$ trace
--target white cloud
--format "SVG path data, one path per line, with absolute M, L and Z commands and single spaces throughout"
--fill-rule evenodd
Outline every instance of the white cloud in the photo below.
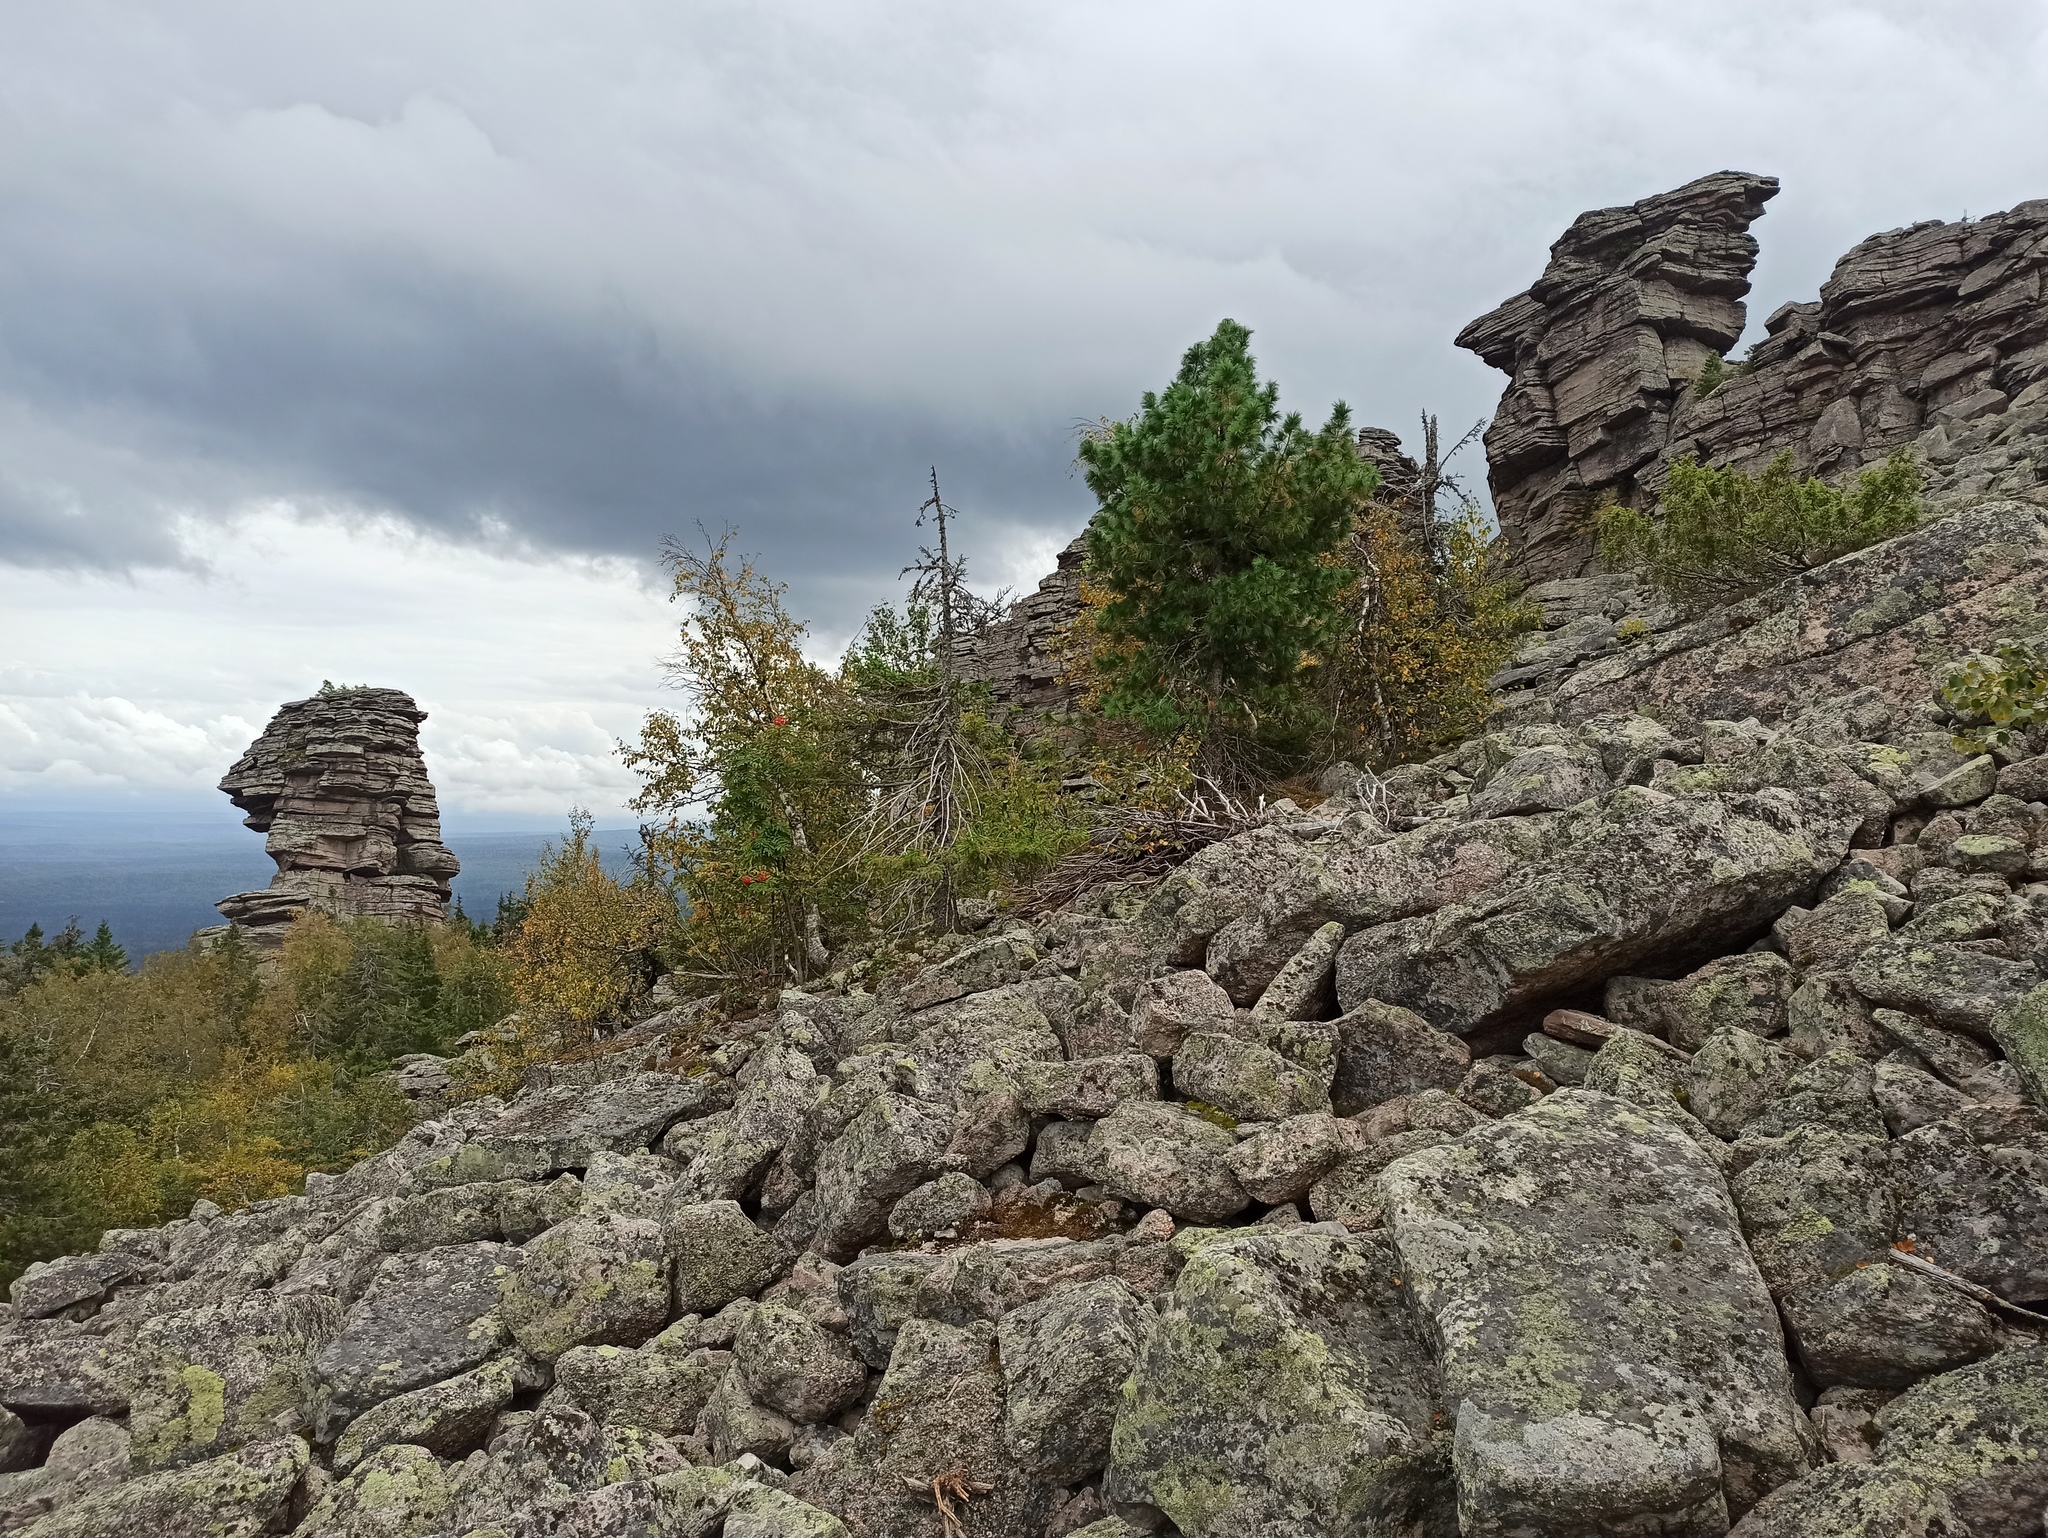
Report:
M 675 617 L 641 568 L 613 558 L 556 556 L 462 545 L 422 534 L 389 517 L 347 517 L 270 504 L 230 520 L 181 523 L 180 552 L 193 568 L 118 577 L 18 571 L 7 575 L 7 627 L 0 635 L 0 788 L 14 795 L 112 785 L 177 792 L 212 785 L 283 700 L 305 696 L 326 679 L 406 688 L 429 713 L 422 741 L 445 808 L 474 817 L 508 813 L 558 815 L 577 802 L 614 817 L 632 784 L 611 749 L 661 697 L 656 658 L 669 644 Z

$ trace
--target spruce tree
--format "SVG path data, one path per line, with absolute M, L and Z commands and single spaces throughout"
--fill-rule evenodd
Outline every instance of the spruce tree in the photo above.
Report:
M 1259 382 L 1246 327 L 1225 319 L 1211 338 L 1188 349 L 1175 380 L 1161 394 L 1146 393 L 1139 413 L 1083 440 L 1079 456 L 1100 505 L 1086 536 L 1090 580 L 1106 596 L 1095 616 L 1104 710 L 1163 735 L 1190 732 L 1201 738 L 1199 763 L 1213 775 L 1243 763 L 1243 748 L 1284 731 L 1303 708 L 1315 656 L 1334 642 L 1341 595 L 1351 574 L 1333 558 L 1377 478 L 1355 451 L 1347 406 L 1337 402 L 1320 432 L 1305 429 L 1298 412 L 1281 417 L 1276 384 Z

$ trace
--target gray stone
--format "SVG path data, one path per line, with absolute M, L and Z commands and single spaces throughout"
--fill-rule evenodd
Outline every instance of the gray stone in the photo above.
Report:
M 1784 1137 L 1755 1146 L 1749 1164 L 1731 1179 L 1728 1187 L 1739 1210 L 1752 1256 L 1774 1295 L 1782 1298 L 1797 1290 L 1832 1278 L 1881 1255 L 1897 1234 L 1898 1217 L 1889 1145 L 1879 1138 L 1853 1136 L 1816 1123 L 1795 1128 Z
M 662 1233 L 673 1267 L 673 1308 L 676 1313 L 711 1314 L 736 1299 L 757 1293 L 787 1270 L 788 1261 L 772 1236 L 756 1226 L 737 1202 L 681 1203 L 672 1201 L 663 1216 Z
M 1730 1531 L 1730 1538 L 1814 1538 L 1823 1534 L 1845 1538 L 1973 1538 L 1976 1530 L 1963 1524 L 1947 1495 L 1939 1487 L 1905 1469 L 1862 1463 L 1827 1464 L 1773 1492 Z
M 517 1364 L 502 1358 L 477 1369 L 416 1390 L 384 1399 L 350 1422 L 335 1444 L 333 1459 L 336 1472 L 345 1472 L 379 1449 L 401 1444 L 423 1447 L 440 1457 L 457 1459 L 482 1446 L 499 1411 L 510 1403 L 519 1386 Z
M 1160 1060 L 1171 1058 L 1191 1033 L 1228 1026 L 1234 1020 L 1235 1008 L 1228 994 L 1202 971 L 1187 970 L 1144 981 L 1138 987 L 1131 1006 L 1128 1025 L 1129 1038 L 1138 1050 Z
M 1511 1064 L 1499 1058 L 1486 1058 L 1474 1063 L 1455 1091 L 1459 1099 L 1490 1117 L 1506 1116 L 1535 1103 L 1541 1096 L 1541 1090 L 1518 1075 Z
M 362 1460 L 347 1476 L 324 1491 L 295 1531 L 295 1538 L 424 1538 L 441 1531 L 452 1506 L 452 1490 L 435 1454 L 419 1446 L 396 1445 L 383 1447 Z
M 1667 1039 L 1682 1050 L 1697 1051 L 1714 1032 L 1733 1026 L 1763 1039 L 1785 1034 L 1788 1004 L 1796 981 L 1785 958 L 1765 951 L 1729 956 L 1709 963 L 1674 984 L 1661 996 Z
M 1320 1019 L 1332 1012 L 1335 1004 L 1334 977 L 1336 959 L 1346 934 L 1343 924 L 1334 922 L 1320 926 L 1283 966 L 1267 986 L 1252 1009 L 1255 1017 L 1277 1019 Z
M 1994 1061 L 1991 1051 L 1971 1038 L 1945 1029 L 1900 1011 L 1878 1008 L 1872 1015 L 1873 1025 L 1888 1043 L 1911 1052 L 1921 1062 L 1953 1087 L 1966 1087 Z
M 1866 949 L 1890 938 L 1889 909 L 1883 897 L 1868 887 L 1850 885 L 1832 895 L 1812 910 L 1792 908 L 1773 926 L 1773 935 L 1785 957 L 1801 970 L 1842 966 Z
M 1781 1302 L 1787 1329 L 1811 1380 L 1818 1386 L 1907 1387 L 1925 1377 L 1991 1354 L 2003 1341 L 1998 1324 L 1978 1302 L 1915 1273 L 1880 1260 L 1863 1264 L 1840 1278 L 1814 1283 L 1788 1294 Z
M 1435 1027 L 1413 1011 L 1367 999 L 1335 1021 L 1339 1044 L 1337 1069 L 1330 1089 L 1335 1113 L 1349 1117 L 1379 1104 L 1426 1089 L 1454 1090 L 1470 1067 L 1471 1050 L 1457 1037 Z
M 1899 1199 L 1899 1233 L 1913 1237 L 1918 1254 L 2006 1298 L 2016 1300 L 2048 1298 L 2048 1121 L 2037 1113 L 1976 1106 L 1899 1138 L 1892 1147 Z
M 153 1279 L 149 1269 L 136 1256 L 114 1253 L 62 1257 L 56 1260 L 33 1263 L 10 1284 L 9 1297 L 19 1318 L 41 1318 L 62 1315 L 77 1318 L 87 1317 L 110 1299 L 116 1287 Z
M 1367 1131 L 1356 1122 L 1324 1114 L 1307 1114 L 1281 1120 L 1239 1144 L 1225 1156 L 1225 1163 L 1252 1200 L 1268 1205 L 1302 1201 L 1326 1173 L 1367 1146 Z
M 913 1239 L 954 1235 L 989 1211 L 990 1195 L 987 1188 L 968 1174 L 952 1171 L 909 1192 L 894 1205 L 889 1216 L 889 1232 L 897 1239 Z M 1150 1067 L 1150 1058 L 1142 1059 Z
M 729 1368 L 713 1392 L 699 1418 L 698 1435 L 709 1446 L 713 1457 L 721 1462 L 747 1457 L 783 1462 L 797 1434 L 797 1425 L 779 1412 L 751 1401 L 737 1367 Z
M 555 1384 L 600 1424 L 636 1427 L 669 1437 L 687 1437 L 728 1365 L 725 1354 L 700 1347 L 686 1352 L 667 1351 L 652 1344 L 634 1350 L 611 1345 L 573 1347 L 554 1362 Z
M 1108 1460 L 1111 1425 L 1152 1315 L 1120 1280 L 1105 1278 L 1071 1286 L 1005 1313 L 998 1325 L 998 1343 L 1006 1389 L 1004 1430 L 1005 1444 L 1022 1467 L 1050 1483 L 1073 1485 L 1099 1471 Z
M 1873 1465 L 1907 1472 L 1948 1497 L 1966 1530 L 1983 1538 L 2029 1532 L 2048 1503 L 2048 1346 L 2034 1343 L 1922 1381 L 1879 1411 L 1880 1440 Z
M 0 1532 L 16 1533 L 63 1506 L 120 1484 L 132 1475 L 130 1435 L 125 1427 L 100 1417 L 91 1417 L 64 1429 L 52 1439 L 41 1465 L 30 1467 L 41 1439 L 24 1428 L 11 1459 L 0 1459 L 10 1471 L 0 1473 Z M 0 1427 L 8 1421 L 0 1416 Z
M 660 1220 L 668 1192 L 680 1173 L 674 1162 L 653 1153 L 619 1154 L 603 1151 L 593 1155 L 582 1179 L 583 1194 L 582 1213 L 592 1217 L 608 1214 L 623 1217 Z
M 829 1259 L 849 1259 L 859 1248 L 885 1232 L 888 1212 L 903 1195 L 941 1173 L 953 1129 L 952 1116 L 936 1107 L 902 1094 L 878 1095 L 819 1156 L 816 1181 L 820 1225 L 811 1247 Z
M 800 1424 L 829 1420 L 858 1399 L 866 1383 L 866 1369 L 846 1337 L 826 1331 L 797 1309 L 765 1302 L 752 1311 L 733 1346 L 733 1367 L 750 1401 L 777 1412 Z
M 639 1343 L 658 1333 L 669 1317 L 670 1284 L 661 1224 L 649 1219 L 608 1216 L 572 1218 L 527 1243 L 525 1264 L 500 1279 L 502 1319 L 523 1348 L 550 1362 L 574 1345 Z
M 943 962 L 923 969 L 906 985 L 902 995 L 903 1006 L 913 1011 L 1018 981 L 1039 958 L 1027 938 L 1013 934 L 1004 934 L 975 944 Z
M 1385 1205 L 1379 1178 L 1390 1164 L 1406 1155 L 1448 1141 L 1447 1133 L 1428 1127 L 1394 1133 L 1347 1157 L 1316 1182 L 1308 1194 L 1308 1207 L 1317 1220 L 1338 1222 L 1355 1232 L 1375 1228 L 1383 1221 Z
M 627 1154 L 647 1151 L 675 1121 L 706 1110 L 725 1089 L 716 1076 L 641 1072 L 588 1088 L 565 1086 L 527 1096 L 472 1138 L 473 1143 L 502 1157 L 507 1174 L 537 1176 L 560 1170 L 582 1170 L 599 1150 Z
M 1483 789 L 1471 796 L 1467 815 L 1476 818 L 1503 817 L 1566 809 L 1605 793 L 1611 786 L 1598 754 L 1544 744 L 1519 753 L 1489 776 Z
M 1995 759 L 1988 754 L 1975 757 L 1927 785 L 1916 798 L 1923 804 L 1937 809 L 1960 808 L 1983 800 L 1996 790 L 1999 770 Z
M 306 1444 L 294 1436 L 253 1443 L 220 1457 L 143 1476 L 68 1504 L 32 1526 L 34 1538 L 109 1538 L 146 1532 L 152 1538 L 250 1538 L 273 1530 L 285 1514 L 289 1498 L 311 1463 Z
M 1688 1108 L 1712 1133 L 1730 1140 L 1784 1090 L 1801 1065 L 1794 1052 L 1732 1025 L 1716 1031 L 1700 1046 L 1681 1074 Z
M 1595 1055 L 1592 1050 L 1542 1033 L 1533 1033 L 1523 1038 L 1522 1050 L 1555 1084 L 1568 1087 L 1582 1084 Z
M 842 1268 L 835 1279 L 837 1293 L 849 1319 L 849 1334 L 867 1365 L 878 1369 L 888 1366 L 901 1325 L 914 1315 L 917 1297 L 930 1272 L 940 1263 L 934 1255 L 883 1252 L 861 1257 Z
M 1279 1538 L 1304 1532 L 1448 1532 L 1446 1449 L 1431 1353 L 1406 1306 L 1403 1267 L 1381 1235 L 1339 1236 L 1315 1228 L 1261 1229 L 1218 1235 L 1194 1247 L 1164 1312 L 1143 1343 L 1112 1432 L 1107 1494 L 1159 1508 L 1187 1538 Z
M 1125 1100 L 1156 1100 L 1159 1096 L 1159 1072 L 1156 1060 L 1140 1052 L 1079 1058 L 1069 1061 L 1018 1064 L 1011 1074 L 1021 1092 L 1023 1108 L 1030 1116 L 1054 1116 L 1073 1120 L 1100 1118 Z
M 1331 1026 L 1307 1022 L 1268 1021 L 1234 1022 L 1228 1029 L 1199 1031 L 1185 1038 L 1173 1059 L 1173 1084 L 1178 1093 L 1215 1107 L 1242 1121 L 1268 1121 L 1330 1109 L 1330 1088 L 1336 1065 L 1336 1038 Z
M 199 1461 L 276 1434 L 281 1415 L 302 1426 L 312 1419 L 314 1404 L 314 1361 L 341 1326 L 342 1310 L 334 1300 L 322 1296 L 260 1294 L 209 1307 L 163 1315 L 145 1322 L 133 1338 L 138 1382 L 131 1399 L 130 1427 L 136 1468 L 146 1470 Z
M 2039 974 L 2031 965 L 1981 953 L 1958 944 L 1918 945 L 1897 941 L 1865 951 L 1851 969 L 1856 988 L 1870 1003 L 1920 1016 L 1991 1041 L 1993 1019 L 2015 1007 L 2028 991 L 2039 984 Z
M 1927 1071 L 1919 1058 L 1910 1052 L 1896 1051 L 1879 1060 L 1873 1070 L 1873 1096 L 1888 1132 L 1895 1138 L 1926 1125 L 1942 1121 L 1972 1103 L 1969 1097 L 1945 1084 Z
M 1178 1105 L 1168 1102 L 1128 1102 L 1094 1125 L 1085 1154 L 1098 1182 L 1117 1197 L 1147 1207 L 1165 1208 L 1177 1218 L 1197 1222 L 1221 1222 L 1245 1208 L 1249 1199 L 1226 1162 L 1237 1141 L 1229 1132 Z
M 1521 1114 L 1395 1162 L 1381 1178 L 1405 1280 L 1437 1340 L 1445 1403 L 1457 1405 L 1458 1494 L 1461 1532 L 1654 1530 L 1652 1522 L 1700 1522 L 1723 1508 L 1741 1511 L 1809 1464 L 1808 1428 L 1794 1397 L 1776 1316 L 1714 1162 L 1675 1127 L 1611 1096 L 1563 1089 Z M 1533 1478 L 1539 1462 L 1559 1477 Z
M 1829 791 L 1768 789 L 1752 793 L 1667 795 L 1641 787 L 1625 787 L 1573 814 L 1572 838 L 1562 849 L 1512 871 L 1487 893 L 1417 918 L 1362 931 L 1348 938 L 1339 960 L 1338 999 L 1348 1010 L 1371 998 L 1413 1009 L 1435 1025 L 1469 1036 L 1656 955 L 1738 939 L 1776 916 L 1840 863 L 1857 820 L 1848 804 Z
M 2037 1107 L 2048 1112 L 2048 982 L 2033 988 L 2012 1008 L 1993 1017 L 1991 1027 L 1994 1038 Z

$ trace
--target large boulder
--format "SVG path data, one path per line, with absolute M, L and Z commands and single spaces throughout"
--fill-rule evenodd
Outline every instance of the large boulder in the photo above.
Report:
M 1192 1251 L 1163 1313 L 1144 1340 L 1113 1428 L 1106 1488 L 1115 1498 L 1155 1505 L 1189 1538 L 1287 1538 L 1303 1532 L 1423 1532 L 1448 1530 L 1447 1448 L 1430 1351 L 1406 1304 L 1402 1266 L 1384 1235 L 1349 1236 L 1318 1229 L 1237 1231 L 1205 1241 Z
M 197 1464 L 151 1473 L 69 1504 L 33 1525 L 34 1538 L 120 1538 L 143 1533 L 152 1538 L 250 1538 L 275 1530 L 311 1461 L 306 1443 L 294 1436 L 261 1441 Z
M 1514 871 L 1486 896 L 1350 936 L 1339 958 L 1338 995 L 1347 1011 L 1373 1000 L 1410 1008 L 1437 1026 L 1468 1036 L 1653 957 L 1740 940 L 1809 892 L 1845 855 L 1857 815 L 1828 792 L 1769 789 L 1753 793 L 1670 795 L 1631 785 L 1576 814 L 1575 836 L 1559 851 Z
M 1714 1161 L 1672 1122 L 1605 1094 L 1562 1089 L 1523 1113 L 1399 1160 L 1382 1175 L 1388 1221 L 1409 1287 L 1437 1342 L 1445 1404 L 1454 1405 L 1460 1532 L 1470 1535 L 1528 1532 L 1709 1531 L 1809 1465 L 1811 1433 L 1795 1398 L 1776 1313 Z
M 322 1350 L 315 1364 L 322 1391 L 322 1418 L 331 1428 L 386 1398 L 429 1385 L 477 1367 L 511 1341 L 500 1314 L 499 1279 L 525 1263 L 522 1252 L 503 1245 L 480 1243 L 391 1256 L 382 1261 L 367 1292 L 348 1312 L 339 1331 Z
M 773 1237 L 754 1223 L 737 1201 L 726 1200 L 703 1203 L 673 1200 L 673 1194 L 661 1220 L 664 1242 L 673 1261 L 673 1306 L 678 1313 L 712 1314 L 737 1298 L 753 1295 L 787 1270 L 787 1259 Z
M 1107 1277 L 1070 1286 L 1006 1312 L 998 1323 L 998 1344 L 1006 1387 L 1004 1434 L 1007 1447 L 1021 1465 L 1049 1483 L 1072 1485 L 1091 1477 L 1108 1461 L 1112 1421 L 1152 1316 L 1122 1281 Z
M 1458 1037 L 1439 1029 L 1413 1011 L 1366 999 L 1333 1022 L 1339 1039 L 1337 1065 L 1330 1093 L 1337 1115 L 1351 1116 L 1387 1101 L 1428 1089 L 1455 1090 L 1472 1064 L 1470 1048 Z
M 134 1350 L 141 1373 L 131 1404 L 130 1427 L 135 1465 L 144 1470 L 204 1460 L 244 1444 L 274 1436 L 280 1415 L 310 1421 L 315 1397 L 314 1359 L 339 1330 L 343 1311 L 333 1299 L 315 1295 L 266 1293 L 210 1307 L 169 1314 L 147 1321 L 136 1334 Z
M 888 1214 L 898 1199 L 943 1171 L 953 1131 L 953 1115 L 938 1106 L 896 1092 L 877 1096 L 819 1156 L 816 1179 L 819 1224 L 811 1248 L 830 1259 L 844 1260 L 886 1231 Z
M 627 1154 L 647 1151 L 673 1122 L 709 1109 L 730 1088 L 716 1076 L 641 1072 L 588 1088 L 567 1085 L 523 1097 L 500 1117 L 474 1133 L 471 1143 L 500 1157 L 505 1175 L 535 1177 L 559 1170 L 582 1170 L 600 1150 Z
M 1111 1115 L 1094 1123 L 1084 1155 L 1098 1182 L 1117 1197 L 1148 1208 L 1163 1207 L 1177 1217 L 1196 1222 L 1222 1222 L 1243 1209 L 1250 1200 L 1225 1161 L 1237 1145 L 1231 1132 L 1173 1102 L 1133 1102 L 1118 1107 Z

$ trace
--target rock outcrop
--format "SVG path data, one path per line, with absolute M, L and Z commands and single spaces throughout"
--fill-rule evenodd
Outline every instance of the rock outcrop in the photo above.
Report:
M 448 1101 L 460 1076 L 435 1057 L 405 1065 L 433 1112 L 392 1147 L 294 1195 L 103 1237 L 96 1252 L 31 1266 L 0 1311 L 0 1532 L 544 1538 L 1171 1538 L 2039 1535 L 2048 1487 L 2048 732 L 1992 756 L 1963 753 L 1927 687 L 1930 666 L 2037 611 L 2048 563 L 2048 511 L 2026 500 L 1984 500 L 1723 610 L 1599 644 L 1634 599 L 1606 577 L 1557 576 L 1545 586 L 1574 617 L 1552 635 L 1512 719 L 1424 764 L 1336 777 L 1313 810 L 1282 800 L 1157 880 L 1097 888 L 1054 912 L 987 915 L 880 971 L 869 957 L 731 1018 L 698 1001 L 615 1027 L 574 1061 L 531 1067 L 517 1095 Z M 427 848 L 420 788 L 410 700 L 377 692 L 387 728 L 292 705 L 236 773 L 256 810 L 310 873 L 344 886 L 366 847 Z
M 1766 321 L 1766 335 L 1706 394 L 1694 388 L 1709 351 L 1725 352 L 1741 334 L 1756 243 L 1746 230 L 1778 187 L 1774 179 L 1723 172 L 1631 206 L 1582 214 L 1555 246 L 1543 277 L 1531 289 L 1470 324 L 1457 340 L 1512 377 L 1486 441 L 1495 506 L 1513 565 L 1532 582 L 1589 576 L 1595 559 L 1589 514 L 1604 499 L 1642 508 L 1656 501 L 1672 460 L 1686 454 L 1753 472 L 1787 449 L 1802 472 L 1835 478 L 1910 446 L 1939 508 L 1997 495 L 2048 502 L 2048 199 L 1976 220 L 1924 223 L 1867 238 L 1839 261 L 1816 301 L 1782 305 Z
M 367 916 L 400 922 L 441 919 L 459 863 L 442 842 L 437 801 L 418 746 L 418 726 L 426 717 L 410 696 L 396 690 L 344 687 L 285 704 L 219 783 L 253 830 L 266 834 L 266 849 L 279 868 L 269 888 L 226 897 L 216 906 L 257 947 L 278 945 L 294 914 L 312 907 L 344 918 Z
M 1724 171 L 1628 206 L 1583 213 L 1551 249 L 1551 260 L 1537 283 L 1461 330 L 1456 342 L 1510 375 L 1511 382 L 1485 438 L 1495 510 L 1515 569 L 1530 580 L 1584 575 L 1593 563 L 1590 512 L 1606 495 L 1633 504 L 1637 479 L 1665 453 L 1680 397 L 1711 354 L 1728 350 L 1746 327 L 1745 297 L 1759 248 L 1748 228 L 1779 189 L 1774 178 Z

